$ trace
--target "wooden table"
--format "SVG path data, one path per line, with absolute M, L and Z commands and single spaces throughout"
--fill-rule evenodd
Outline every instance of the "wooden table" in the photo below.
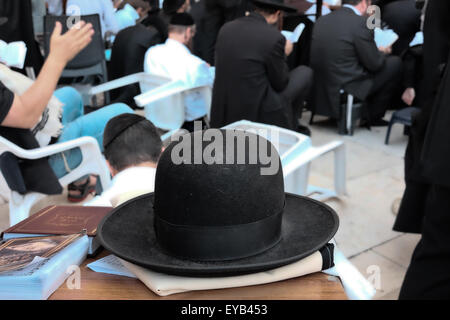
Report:
M 106 250 L 94 259 L 87 259 L 81 268 L 81 289 L 68 289 L 65 283 L 56 291 L 50 296 L 49 300 L 166 300 L 345 300 L 347 299 L 339 278 L 329 276 L 322 273 L 317 273 L 306 276 L 270 284 L 237 288 L 214 290 L 196 291 L 177 294 L 166 297 L 160 297 L 156 295 L 137 279 L 95 272 L 86 267 L 86 265 L 109 254 Z

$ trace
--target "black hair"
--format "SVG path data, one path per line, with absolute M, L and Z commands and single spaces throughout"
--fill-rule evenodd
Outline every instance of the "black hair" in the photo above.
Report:
M 122 114 L 111 119 L 106 126 L 104 133 L 104 141 L 110 141 L 106 146 L 104 152 L 105 157 L 113 168 L 119 172 L 131 166 L 135 166 L 145 162 L 150 162 L 157 163 L 161 154 L 162 146 L 162 142 L 159 134 L 155 126 L 148 120 L 143 117 L 141 121 L 137 122 L 135 120 L 136 117 L 141 117 L 134 114 Z M 117 130 L 128 122 L 135 123 L 123 130 Z

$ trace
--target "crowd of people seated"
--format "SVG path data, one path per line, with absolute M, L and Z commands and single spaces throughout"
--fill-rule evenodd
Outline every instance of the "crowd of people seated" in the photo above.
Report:
M 88 204 L 95 205 L 116 206 L 129 198 L 152 191 L 157 162 L 163 149 L 159 130 L 149 121 L 135 113 L 137 107 L 133 98 L 142 92 L 137 84 L 114 90 L 111 94 L 113 103 L 86 114 L 81 94 L 71 87 L 56 88 L 66 64 L 90 43 L 94 31 L 91 25 L 81 21 L 62 35 L 62 24 L 57 23 L 51 37 L 49 54 L 44 61 L 32 27 L 31 2 L 45 2 L 47 15 L 81 15 L 98 14 L 105 43 L 111 43 L 111 57 L 108 63 L 109 79 L 117 79 L 134 73 L 145 72 L 184 82 L 193 86 L 210 86 L 213 91 L 210 120 L 204 121 L 208 106 L 197 91 L 184 95 L 185 121 L 183 128 L 194 131 L 194 121 L 203 121 L 203 125 L 218 128 L 242 119 L 274 125 L 310 135 L 310 129 L 300 122 L 304 108 L 337 122 L 342 116 L 341 107 L 343 95 L 350 94 L 363 104 L 361 126 L 387 126 L 386 111 L 414 105 L 422 110 L 413 122 L 406 158 L 406 176 L 407 186 L 395 227 L 397 231 L 422 233 L 423 237 L 416 250 L 401 293 L 400 298 L 450 296 L 448 269 L 450 258 L 449 239 L 450 218 L 445 208 L 450 208 L 448 165 L 442 165 L 450 154 L 445 123 L 450 115 L 446 110 L 448 78 L 448 71 L 445 66 L 449 56 L 450 25 L 446 18 L 450 11 L 449 1 L 431 0 L 342 0 L 339 4 L 323 1 L 323 8 L 318 8 L 313 0 L 80 0 L 3 0 L 0 4 L 0 39 L 7 42 L 24 41 L 29 49 L 24 66 L 32 67 L 38 76 L 27 90 L 19 90 L 7 74 L 17 71 L 0 71 L 0 135 L 25 148 L 39 148 L 35 128 L 46 124 L 45 111 L 59 106 L 51 101 L 60 101 L 60 125 L 47 143 L 59 143 L 87 135 L 96 138 L 107 160 L 113 179 L 112 188 L 101 191 L 94 176 L 83 178 L 69 187 L 69 199 L 80 202 L 95 190 L 99 194 Z M 28 190 L 52 194 L 61 191 L 56 181 L 79 164 L 81 153 L 76 149 L 46 159 L 30 162 L 24 179 L 32 181 Z M 378 27 L 391 29 L 398 35 L 398 40 L 385 47 L 376 43 L 374 29 L 367 21 L 373 17 Z M 294 31 L 301 22 L 306 26 L 299 39 L 290 38 L 281 30 Z M 424 42 L 410 42 L 423 30 Z M 15 165 L 0 159 L 3 171 Z M 372 5 L 377 5 L 381 16 L 374 11 Z

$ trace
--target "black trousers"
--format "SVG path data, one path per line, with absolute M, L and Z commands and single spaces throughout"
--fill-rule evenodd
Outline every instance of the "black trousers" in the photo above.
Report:
M 422 228 L 422 238 L 418 244 L 414 252 L 411 263 L 406 274 L 400 293 L 400 299 L 450 299 L 450 188 L 434 185 L 429 190 L 425 207 L 425 211 Z
M 373 75 L 373 84 L 368 96 L 366 99 L 366 104 L 369 118 L 371 121 L 380 119 L 384 117 L 385 113 L 388 108 L 390 103 L 400 84 L 402 76 L 402 62 L 400 58 L 396 56 L 388 56 L 384 65 L 380 71 Z
M 313 73 L 312 69 L 306 66 L 300 66 L 290 71 L 290 78 L 288 86 L 283 91 L 281 95 L 287 102 L 282 109 L 270 112 L 262 113 L 260 121 L 263 123 L 274 125 L 295 131 L 298 125 L 298 119 L 300 119 L 303 106 L 303 103 L 310 93 L 313 81 Z

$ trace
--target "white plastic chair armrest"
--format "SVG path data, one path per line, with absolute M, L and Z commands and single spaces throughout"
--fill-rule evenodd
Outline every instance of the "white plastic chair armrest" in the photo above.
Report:
M 192 86 L 186 85 L 182 80 L 176 80 L 160 86 L 143 94 L 139 95 L 134 98 L 137 105 L 142 107 L 157 101 L 171 96 L 177 94 L 185 92 L 191 90 L 196 89 L 202 87 Z
M 77 147 L 81 147 L 84 145 L 93 145 L 99 149 L 97 141 L 92 137 L 82 137 L 77 139 L 40 148 L 27 150 L 16 146 L 8 141 L 4 142 L 8 147 L 9 151 L 19 158 L 33 160 L 39 159 L 55 154 L 72 149 Z
M 143 71 L 142 73 L 138 73 L 130 75 L 101 84 L 97 86 L 91 88 L 89 92 L 90 95 L 94 95 L 108 91 L 109 91 L 122 87 L 135 83 L 140 82 L 140 81 L 145 74 Z

